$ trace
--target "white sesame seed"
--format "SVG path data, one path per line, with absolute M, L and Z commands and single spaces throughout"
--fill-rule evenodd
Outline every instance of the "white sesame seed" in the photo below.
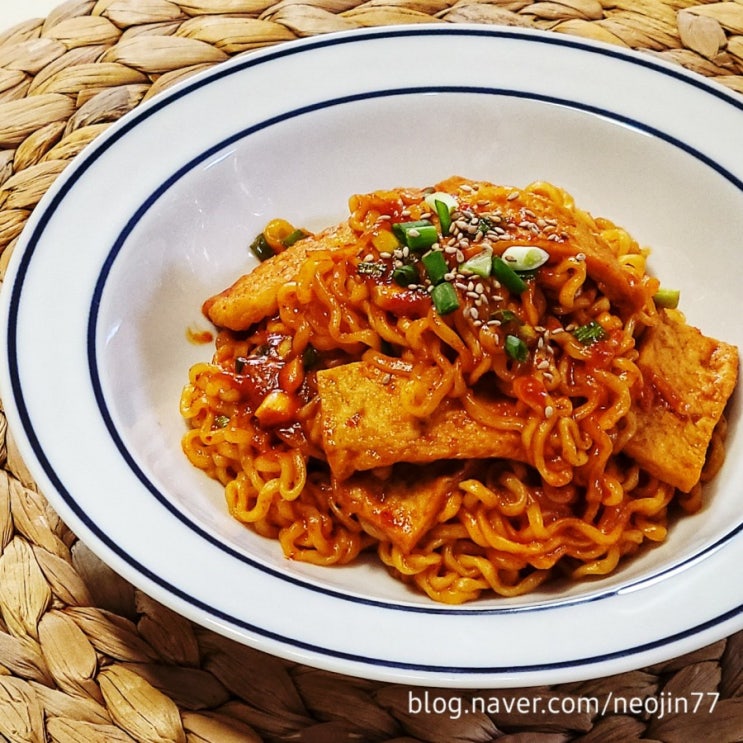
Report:
M 517 191 L 512 191 L 506 197 L 508 201 L 511 201 L 519 197 L 519 192 Z
M 384 251 L 379 253 L 379 257 L 382 259 L 388 259 L 392 258 L 392 254 L 390 252 Z
M 363 260 L 365 261 L 363 262 L 371 262 L 375 259 L 374 258 L 373 254 L 369 253 L 367 254 L 366 254 Z
M 455 255 L 456 259 L 457 262 L 460 263 L 464 262 L 464 255 L 462 251 L 461 250 L 457 250 Z
M 549 405 L 547 406 L 546 406 L 544 411 L 545 417 L 545 418 L 550 419 L 554 414 L 554 410 L 553 406 Z

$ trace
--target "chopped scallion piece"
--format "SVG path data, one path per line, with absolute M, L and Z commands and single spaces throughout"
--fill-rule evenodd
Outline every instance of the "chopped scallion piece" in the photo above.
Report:
M 514 271 L 508 265 L 500 256 L 493 256 L 492 263 L 493 275 L 511 292 L 517 294 L 523 293 L 528 287 L 521 277 Z
M 438 232 L 435 226 L 427 220 L 418 220 L 420 221 L 392 224 L 393 231 L 400 241 L 410 249 L 415 252 L 421 252 L 431 247 L 438 239 Z
M 255 254 L 258 259 L 262 262 L 275 255 L 274 251 L 269 244 L 263 233 L 259 233 L 250 245 L 250 250 Z
M 456 290 L 451 283 L 445 281 L 435 286 L 431 294 L 433 305 L 439 315 L 444 315 L 459 309 L 459 301 Z
M 302 229 L 296 229 L 281 241 L 285 247 L 290 247 L 300 240 L 308 236 L 308 233 Z
M 216 417 L 214 421 L 215 425 L 219 428 L 225 428 L 229 423 L 229 416 L 221 415 Z
M 393 281 L 400 286 L 406 287 L 412 284 L 417 284 L 419 281 L 419 275 L 417 269 L 412 265 L 408 264 L 395 268 L 392 274 Z
M 498 320 L 503 324 L 516 321 L 520 323 L 521 322 L 516 313 L 511 310 L 507 309 L 500 309 L 492 312 L 492 319 Z
M 607 333 L 599 323 L 593 320 L 581 326 L 580 326 L 573 331 L 574 336 L 581 344 L 588 345 L 607 338 Z
M 436 209 L 436 202 L 439 201 L 443 203 L 448 209 L 450 213 L 458 207 L 458 201 L 456 197 L 448 193 L 439 191 L 435 191 L 426 195 L 425 202 L 431 209 Z
M 529 353 L 526 343 L 520 338 L 514 335 L 507 335 L 505 339 L 505 349 L 507 354 L 516 361 L 522 363 L 527 361 Z
M 449 206 L 443 201 L 437 199 L 433 202 L 439 219 L 441 234 L 446 237 L 449 233 L 452 221 L 451 212 Z
M 509 247 L 503 252 L 502 257 L 507 264 L 515 271 L 531 271 L 545 264 L 549 259 L 549 253 L 543 249 L 535 246 L 523 245 L 515 245 Z
M 492 250 L 487 249 L 481 252 L 464 262 L 459 268 L 460 272 L 464 274 L 475 274 L 483 278 L 489 277 L 493 266 L 492 261 Z
M 443 281 L 445 276 L 448 271 L 448 267 L 444 255 L 441 251 L 434 250 L 424 254 L 421 260 L 424 266 L 429 279 L 434 285 L 438 284 Z
M 669 309 L 675 309 L 678 307 L 680 296 L 680 291 L 676 289 L 668 289 L 660 288 L 657 293 L 652 297 L 657 307 Z

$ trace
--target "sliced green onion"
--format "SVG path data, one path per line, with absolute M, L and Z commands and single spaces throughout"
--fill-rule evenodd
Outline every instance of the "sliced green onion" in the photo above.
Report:
M 391 225 L 392 231 L 402 244 L 407 244 L 407 230 L 430 226 L 431 222 L 427 220 L 417 220 L 417 221 L 394 223 Z
M 434 284 L 438 284 L 443 280 L 449 269 L 445 259 L 444 255 L 441 251 L 435 250 L 427 253 L 422 256 L 421 261 L 425 268 L 429 280 Z
M 263 233 L 259 233 L 250 245 L 250 250 L 255 254 L 258 259 L 262 262 L 275 255 L 275 253 L 268 243 Z
M 480 216 L 477 228 L 478 232 L 485 234 L 496 226 L 494 220 L 486 215 Z
M 300 240 L 308 236 L 307 232 L 300 228 L 295 230 L 282 240 L 282 244 L 286 247 L 290 247 Z
M 593 320 L 577 328 L 573 332 L 574 337 L 581 343 L 585 345 L 589 345 L 606 338 L 607 334 L 603 327 L 597 322 Z
M 419 275 L 417 269 L 412 265 L 403 265 L 393 270 L 392 278 L 395 283 L 401 286 L 406 287 L 412 284 L 417 284 L 419 281 Z
M 492 263 L 493 275 L 510 291 L 516 294 L 520 294 L 527 290 L 527 285 L 520 276 L 499 256 L 493 256 Z
M 221 415 L 216 417 L 214 421 L 215 425 L 219 428 L 224 428 L 228 425 L 230 420 L 229 416 Z
M 433 305 L 439 315 L 444 315 L 454 311 L 459 308 L 459 301 L 456 290 L 451 283 L 445 281 L 435 286 L 431 294 Z
M 521 325 L 521 321 L 517 314 L 511 310 L 507 309 L 500 309 L 492 312 L 491 318 L 499 321 L 504 324 L 516 321 Z
M 449 206 L 443 201 L 436 199 L 434 203 L 438 218 L 439 218 L 440 228 L 442 236 L 446 236 L 449 234 L 452 221 L 451 212 Z
M 438 232 L 435 226 L 428 220 L 413 221 L 415 222 L 397 223 L 392 225 L 393 231 L 400 241 L 410 249 L 415 252 L 421 252 L 431 247 L 438 239 Z
M 436 209 L 436 202 L 438 201 L 444 204 L 448 209 L 450 213 L 458 207 L 458 200 L 451 194 L 445 192 L 437 191 L 426 195 L 425 202 L 431 209 Z
M 545 264 L 549 259 L 549 253 L 543 249 L 535 246 L 523 245 L 515 245 L 507 248 L 502 255 L 503 260 L 515 271 L 531 271 Z
M 527 361 L 529 353 L 526 343 L 520 338 L 514 335 L 507 335 L 505 339 L 505 349 L 507 354 L 514 360 L 522 363 Z
M 486 278 L 490 276 L 493 267 L 492 260 L 492 250 L 488 249 L 481 252 L 464 262 L 459 268 L 460 272 L 464 274 L 470 273 L 475 274 L 481 277 Z
M 660 288 L 657 293 L 652 297 L 657 307 L 669 309 L 675 309 L 678 307 L 680 296 L 680 291 L 676 289 L 670 289 Z

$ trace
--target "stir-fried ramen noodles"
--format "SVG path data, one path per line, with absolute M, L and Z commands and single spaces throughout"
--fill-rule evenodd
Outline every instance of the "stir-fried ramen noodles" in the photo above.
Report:
M 275 219 L 253 245 L 264 262 L 204 305 L 204 313 L 219 329 L 213 361 L 193 366 L 180 407 L 189 427 L 182 444 L 191 462 L 224 485 L 230 514 L 264 536 L 278 540 L 288 558 L 324 565 L 349 563 L 364 550 L 373 550 L 393 574 L 441 602 L 460 603 L 490 592 L 508 597 L 531 591 L 553 575 L 575 579 L 612 573 L 622 558 L 666 537 L 671 507 L 693 513 L 702 503 L 702 485 L 722 465 L 726 404 L 737 381 L 738 350 L 689 326 L 676 308 L 678 296 L 646 272 L 646 253 L 624 229 L 580 210 L 567 192 L 542 181 L 521 190 L 453 177 L 429 189 L 399 189 L 352 196 L 348 221 L 313 236 Z

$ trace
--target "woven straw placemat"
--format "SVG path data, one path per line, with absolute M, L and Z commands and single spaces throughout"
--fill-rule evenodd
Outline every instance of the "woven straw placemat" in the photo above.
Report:
M 103 566 L 54 514 L 32 483 L 0 416 L 0 708 L 0 740 L 77 742 L 158 741 L 228 742 L 257 740 L 317 743 L 340 741 L 491 741 L 529 743 L 660 741 L 743 741 L 743 633 L 661 665 L 598 680 L 498 693 L 490 691 L 487 711 L 456 714 L 477 693 L 428 689 L 429 713 L 406 687 L 343 677 L 275 659 L 199 628 L 143 595 Z M 690 0 L 351 0 L 99 0 L 69 0 L 45 19 L 31 20 L 0 34 L 0 274 L 33 207 L 69 161 L 116 119 L 177 80 L 238 54 L 279 42 L 344 29 L 426 21 L 495 23 L 537 28 L 595 39 L 655 54 L 714 79 L 743 95 L 743 0 L 701 3 Z M 550 714 L 528 714 L 505 707 L 518 701 L 528 706 L 536 698 L 554 700 Z M 609 698 L 622 700 L 607 716 L 598 712 Z M 683 698 L 689 703 L 670 709 L 669 700 Z M 492 700 L 500 694 L 502 705 L 497 711 Z

